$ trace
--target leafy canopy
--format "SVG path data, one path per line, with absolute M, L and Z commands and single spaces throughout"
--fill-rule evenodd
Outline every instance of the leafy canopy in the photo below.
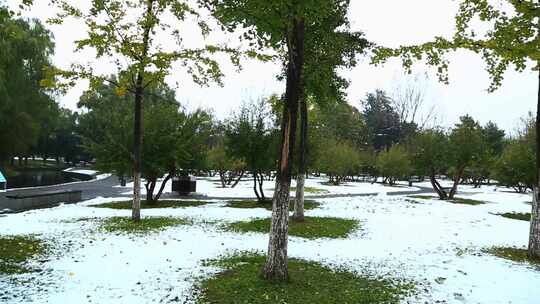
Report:
M 488 90 L 494 91 L 501 85 L 504 73 L 511 64 L 518 71 L 525 71 L 528 61 L 532 61 L 535 70 L 540 68 L 540 2 L 536 1 L 508 0 L 497 2 L 503 5 L 495 5 L 494 1 L 484 0 L 462 0 L 455 21 L 456 31 L 452 39 L 436 37 L 434 41 L 414 46 L 405 46 L 395 49 L 380 47 L 376 48 L 372 63 L 377 64 L 384 63 L 389 57 L 401 57 L 404 67 L 410 72 L 413 62 L 425 59 L 429 65 L 438 67 L 438 74 L 441 81 L 448 82 L 448 61 L 447 56 L 449 52 L 459 49 L 466 49 L 481 55 L 485 60 L 492 82 Z M 487 30 L 483 32 L 475 29 L 478 24 L 486 26 Z

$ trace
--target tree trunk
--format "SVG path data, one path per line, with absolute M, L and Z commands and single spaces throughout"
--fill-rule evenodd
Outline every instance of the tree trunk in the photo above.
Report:
M 150 34 L 154 23 L 148 23 L 144 28 L 142 47 L 142 56 L 143 60 L 139 61 L 137 76 L 135 87 L 134 122 L 134 136 L 133 159 L 133 175 L 134 185 L 133 194 L 132 217 L 133 221 L 140 222 L 140 211 L 141 191 L 140 193 L 141 179 L 142 147 L 143 141 L 143 122 L 142 124 L 143 108 L 144 80 L 144 76 L 146 65 L 145 61 L 147 57 L 149 48 Z M 145 15 L 148 19 L 153 13 L 153 6 L 154 0 L 148 0 Z
M 530 225 L 530 230 L 528 252 L 529 257 L 533 258 L 540 259 L 540 211 L 539 200 L 540 178 L 540 70 L 538 73 L 539 87 L 537 103 L 536 126 L 536 184 L 533 190 L 533 196 L 531 216 Z
M 458 185 L 461 179 L 465 168 L 463 167 L 462 167 L 458 169 L 457 174 L 458 175 L 454 176 L 454 182 L 450 192 L 448 195 L 448 199 L 453 199 L 455 195 L 457 192 Z
M 437 180 L 436 181 L 435 174 L 431 174 L 430 177 L 430 181 L 431 183 L 433 188 L 438 195 L 441 200 L 446 200 L 447 198 L 447 194 Z
M 146 198 L 146 202 L 149 204 L 155 204 L 157 201 L 155 197 L 154 196 L 155 187 L 157 182 L 157 178 L 153 178 L 147 182 L 146 187 L 147 191 Z
M 259 173 L 258 176 L 258 180 L 259 192 L 261 196 L 261 199 L 263 202 L 266 201 L 266 198 L 264 194 L 263 185 L 264 181 L 264 177 L 263 173 Z
M 160 198 L 162 194 L 167 182 L 172 178 L 174 174 L 174 170 L 168 174 L 162 183 L 158 192 L 155 197 L 155 201 L 157 202 Z
M 235 181 L 231 186 L 231 188 L 235 188 L 240 181 L 243 176 L 244 176 L 245 172 L 246 171 L 241 171 L 241 172 L 238 177 Z
M 139 72 L 137 79 L 137 86 L 135 96 L 134 129 L 133 164 L 133 179 L 134 183 L 133 194 L 132 217 L 132 221 L 140 221 L 141 192 L 140 189 L 141 185 L 141 181 L 142 143 L 143 138 L 142 129 L 142 113 L 143 91 L 143 77 L 142 72 Z
M 257 188 L 257 173 L 253 172 L 253 189 L 256 196 L 258 202 L 262 202 L 261 196 L 259 194 Z
M 219 174 L 218 172 L 220 179 L 220 183 L 221 181 L 222 188 L 226 188 L 226 176 L 225 178 L 226 171 L 222 170 L 219 170 Z
M 305 96 L 302 96 L 300 103 L 300 118 L 301 123 L 300 138 L 300 142 L 299 165 L 294 204 L 294 210 L 293 219 L 298 222 L 304 222 L 304 192 L 306 171 L 307 153 L 307 146 L 308 124 L 308 115 L 307 102 Z
M 273 201 L 272 216 L 267 257 L 263 272 L 263 276 L 269 280 L 282 282 L 288 280 L 288 263 L 287 256 L 288 234 L 288 210 L 290 195 L 291 168 L 294 157 L 294 150 L 298 109 L 298 103 L 303 91 L 302 76 L 304 61 L 304 20 L 294 16 L 292 32 L 288 33 L 287 42 L 288 49 L 287 80 L 286 90 L 281 129 L 282 133 L 282 140 L 281 144 L 279 166 L 277 172 L 276 187 Z
M 294 204 L 294 209 L 293 220 L 297 222 L 304 222 L 305 219 L 304 214 L 304 193 L 305 179 L 305 175 L 301 174 L 299 174 L 297 178 L 296 189 L 295 199 Z

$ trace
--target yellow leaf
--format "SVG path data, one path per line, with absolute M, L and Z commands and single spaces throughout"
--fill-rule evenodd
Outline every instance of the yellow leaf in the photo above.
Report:
M 121 97 L 125 96 L 126 92 L 126 88 L 124 87 L 117 87 L 116 90 L 116 95 L 120 97 Z

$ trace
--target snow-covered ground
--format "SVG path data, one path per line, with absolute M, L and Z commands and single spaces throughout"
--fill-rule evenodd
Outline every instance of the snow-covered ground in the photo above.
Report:
M 357 182 L 349 182 L 336 186 L 326 184 L 327 178 L 316 178 L 312 177 L 305 180 L 305 186 L 315 188 L 324 191 L 317 193 L 306 193 L 306 196 L 337 195 L 359 194 L 366 193 L 384 193 L 404 191 L 409 191 L 420 190 L 416 187 L 409 187 L 408 183 L 402 182 L 393 187 L 383 185 L 379 183 L 373 184 L 367 182 L 363 183 Z M 197 192 L 196 194 L 209 197 L 219 197 L 242 198 L 255 197 L 253 189 L 253 180 L 248 177 L 243 178 L 235 188 L 222 188 L 221 183 L 218 177 L 197 178 Z M 265 181 L 263 187 L 265 196 L 272 197 L 275 183 L 274 181 Z M 126 184 L 126 190 L 123 194 L 128 195 L 132 194 L 133 182 Z M 164 189 L 164 193 L 171 192 L 172 181 L 168 181 Z M 145 185 L 141 185 L 141 192 L 146 193 Z M 162 179 L 156 186 L 156 190 L 160 188 Z M 295 188 L 296 184 L 293 179 L 291 186 Z M 292 195 L 296 192 L 290 191 Z
M 465 197 L 482 200 L 489 203 L 476 206 L 452 204 L 435 200 L 419 200 L 415 202 L 404 196 L 386 196 L 387 187 L 366 184 L 325 187 L 312 180 L 309 185 L 330 190 L 334 193 L 349 193 L 353 191 L 380 192 L 379 196 L 320 199 L 322 207 L 306 212 L 311 216 L 327 216 L 358 219 L 363 227 L 345 239 L 330 239 L 308 240 L 290 237 L 289 250 L 290 256 L 346 266 L 354 270 L 414 280 L 420 283 L 420 294 L 407 303 L 538 303 L 540 292 L 540 270 L 524 264 L 516 263 L 481 253 L 480 249 L 489 246 L 526 246 L 529 226 L 527 222 L 504 218 L 493 214 L 503 212 L 530 212 L 529 196 L 504 191 L 490 187 L 472 190 L 468 187 L 459 187 L 467 193 Z M 188 226 L 179 226 L 145 236 L 132 236 L 109 234 L 93 229 L 95 224 L 74 219 L 93 217 L 129 216 L 131 211 L 94 208 L 90 205 L 115 200 L 110 198 L 99 198 L 74 205 L 65 205 L 50 209 L 37 210 L 0 217 L 0 232 L 4 235 L 18 235 L 35 234 L 62 249 L 64 254 L 56 255 L 42 265 L 45 272 L 16 276 L 20 280 L 33 278 L 32 283 L 23 283 L 0 277 L 0 302 L 19 303 L 165 303 L 175 299 L 180 302 L 189 297 L 190 289 L 198 277 L 210 275 L 217 269 L 202 266 L 202 261 L 233 250 L 265 250 L 268 242 L 266 234 L 241 234 L 221 231 L 214 221 L 228 222 L 270 216 L 270 212 L 263 209 L 236 209 L 224 207 L 224 200 L 214 200 L 212 204 L 182 209 L 144 209 L 143 216 L 174 216 L 191 218 L 196 224 Z M 199 180 L 198 191 L 211 196 L 252 196 L 247 185 L 233 190 L 219 188 L 212 180 Z

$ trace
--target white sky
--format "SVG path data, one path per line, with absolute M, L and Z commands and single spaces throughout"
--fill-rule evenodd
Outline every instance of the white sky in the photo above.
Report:
M 491 120 L 497 123 L 500 127 L 510 131 L 514 130 L 522 116 L 535 109 L 538 86 L 536 73 L 528 69 L 525 73 L 507 72 L 502 87 L 494 93 L 489 94 L 486 90 L 489 84 L 488 74 L 484 70 L 484 64 L 479 56 L 468 52 L 457 52 L 451 56 L 450 75 L 450 86 L 438 83 L 432 69 L 420 64 L 416 65 L 414 71 L 420 73 L 428 72 L 430 76 L 427 86 L 426 104 L 436 106 L 444 124 L 448 126 L 456 122 L 459 116 L 469 114 L 483 123 Z M 362 30 L 368 39 L 380 45 L 393 46 L 425 42 L 431 40 L 435 36 L 450 36 L 453 31 L 455 13 L 457 9 L 457 2 L 452 0 L 383 0 L 371 1 L 351 0 L 350 15 L 353 30 Z M 238 72 L 229 63 L 224 63 L 222 67 L 225 74 L 224 87 L 213 85 L 207 88 L 201 88 L 191 82 L 182 70 L 174 71 L 168 79 L 171 85 L 180 84 L 177 91 L 177 98 L 189 108 L 203 107 L 213 109 L 219 118 L 223 118 L 240 105 L 242 101 L 284 91 L 284 84 L 277 81 L 275 76 L 280 70 L 279 63 L 265 63 L 250 61 L 245 63 L 242 71 Z M 352 82 L 348 91 L 349 103 L 359 107 L 360 101 L 367 93 L 379 88 L 392 92 L 405 78 L 399 60 L 391 60 L 383 66 L 377 67 L 371 66 L 365 57 L 358 66 L 352 70 L 342 72 Z M 75 53 L 73 41 L 84 37 L 85 31 L 84 27 L 74 22 L 68 22 L 61 26 L 49 26 L 55 36 L 56 52 L 53 61 L 59 67 L 67 67 L 74 62 L 94 61 L 92 52 Z M 53 15 L 53 10 L 46 4 L 50 1 L 36 0 L 37 4 L 30 12 L 24 14 L 28 17 L 34 17 L 44 20 Z M 61 104 L 74 110 L 79 97 L 86 85 L 82 83 L 63 96 L 59 97 Z M 95 68 L 102 73 L 113 73 L 114 69 L 106 62 L 95 62 Z M 15 7 L 18 0 L 7 0 L 8 5 Z M 199 40 L 198 35 L 184 37 L 187 40 Z

